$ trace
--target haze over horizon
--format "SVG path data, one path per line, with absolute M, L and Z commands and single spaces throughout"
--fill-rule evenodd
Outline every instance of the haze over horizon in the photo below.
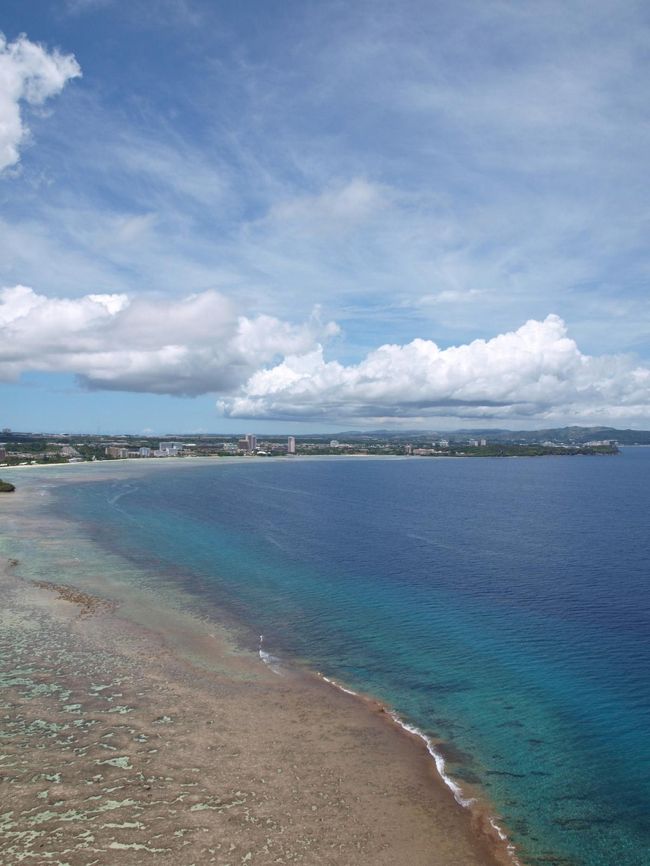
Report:
M 300 432 L 388 428 L 544 428 L 571 424 L 650 428 L 650 356 L 648 112 L 650 9 L 642 2 L 442 3 L 220 3 L 199 0 L 38 2 L 6 0 L 0 13 L 0 411 L 0 427 L 96 432 L 237 431 Z

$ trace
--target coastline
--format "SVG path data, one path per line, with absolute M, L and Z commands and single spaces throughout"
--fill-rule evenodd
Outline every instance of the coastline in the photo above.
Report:
M 214 854 L 200 862 L 412 863 L 468 866 L 515 862 L 502 832 L 485 807 L 461 808 L 428 739 L 371 698 L 360 696 L 325 678 L 283 666 L 280 674 L 252 652 L 235 645 L 232 634 L 192 614 L 170 609 L 146 592 L 116 600 L 114 592 L 105 603 L 84 589 L 65 592 L 70 575 L 55 573 L 41 586 L 20 575 L 21 564 L 0 568 L 1 578 L 18 602 L 4 611 L 11 618 L 21 607 L 24 622 L 41 619 L 48 622 L 48 634 L 88 649 L 88 662 L 100 656 L 115 681 L 132 676 L 136 664 L 138 682 L 149 686 L 123 700 L 103 713 L 70 698 L 69 722 L 54 705 L 38 707 L 47 724 L 85 731 L 85 719 L 90 712 L 95 732 L 96 750 L 120 739 L 119 764 L 110 764 L 112 752 L 100 763 L 122 773 L 105 789 L 130 791 L 145 778 L 144 768 L 136 772 L 136 759 L 157 765 L 156 784 L 172 788 L 159 802 L 187 804 L 189 811 L 216 819 L 199 831 L 180 807 L 186 827 L 170 815 L 155 819 L 166 826 L 163 843 L 146 837 L 148 806 L 130 794 L 117 809 L 120 820 L 102 824 L 100 829 L 120 831 L 105 840 L 107 851 L 122 850 L 127 862 L 140 862 L 138 851 L 155 851 L 158 862 L 191 863 L 198 852 L 203 859 L 210 847 L 198 850 L 190 838 L 212 838 Z M 13 783 L 11 796 L 24 804 L 22 832 L 34 833 L 34 815 L 46 815 L 37 825 L 47 834 L 49 825 L 81 807 L 79 785 L 74 795 L 65 781 L 36 792 L 33 784 Z M 186 766 L 168 768 L 142 746 L 159 732 L 159 718 L 178 716 L 177 707 L 192 706 L 193 712 L 181 721 L 192 736 L 173 752 L 186 756 Z M 221 749 L 239 758 L 227 771 L 222 764 L 209 768 L 214 733 Z M 83 834 L 90 828 L 101 849 L 97 816 L 65 818 Z M 182 784 L 197 790 L 187 795 L 172 787 L 180 770 L 203 768 L 201 774 Z M 249 790 L 245 802 L 224 806 L 229 781 L 232 788 Z M 262 804 L 273 829 L 261 843 L 257 810 Z M 229 814 L 226 837 L 236 849 L 223 854 L 224 826 L 216 818 Z M 177 696 L 172 705 L 163 705 L 151 696 L 159 691 Z M 124 739 L 124 725 L 112 725 L 116 719 L 141 733 Z M 65 664 L 56 674 L 71 691 Z M 19 495 L 20 507 L 29 510 L 29 495 Z M 91 683 L 85 699 L 99 699 Z M 166 737 L 180 723 L 164 723 Z M 214 717 L 222 717 L 221 729 L 214 731 Z M 31 701 L 18 697 L 26 713 Z M 70 864 L 87 862 L 67 854 Z M 285 847 L 278 860 L 278 839 Z M 42 760 L 40 747 L 33 760 Z

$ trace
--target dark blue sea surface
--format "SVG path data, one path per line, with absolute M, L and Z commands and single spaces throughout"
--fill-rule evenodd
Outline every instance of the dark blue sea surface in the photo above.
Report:
M 54 490 L 57 512 L 76 518 L 94 540 L 128 558 L 155 579 L 177 580 L 205 604 L 228 610 L 265 637 L 266 649 L 280 657 L 300 659 L 348 686 L 382 698 L 408 720 L 447 743 L 448 770 L 466 787 L 482 791 L 506 824 L 523 859 L 532 864 L 579 864 L 583 866 L 646 866 L 650 860 L 650 449 L 630 448 L 617 457 L 557 457 L 523 459 L 255 460 L 150 471 L 124 481 L 65 484 Z

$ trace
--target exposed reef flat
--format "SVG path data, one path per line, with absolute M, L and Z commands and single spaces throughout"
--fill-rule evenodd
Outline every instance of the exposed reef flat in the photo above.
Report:
M 287 671 L 278 676 L 253 654 L 236 649 L 211 625 L 197 619 L 191 629 L 186 618 L 170 640 L 159 632 L 133 623 L 116 604 L 65 585 L 57 574 L 51 583 L 24 579 L 15 560 L 1 565 L 0 667 L 1 705 L 0 861 L 5 864 L 161 864 L 390 864 L 470 866 L 495 862 L 491 840 L 478 834 L 437 776 L 420 743 L 400 734 L 381 712 L 314 679 Z

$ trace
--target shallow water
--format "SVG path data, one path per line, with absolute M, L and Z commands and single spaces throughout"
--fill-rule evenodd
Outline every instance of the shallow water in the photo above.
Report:
M 650 687 L 650 611 L 648 515 L 650 508 L 650 449 L 626 449 L 621 456 L 608 458 L 336 460 L 252 461 L 171 467 L 116 467 L 116 479 L 58 484 L 57 480 L 91 479 L 94 466 L 37 475 L 45 486 L 42 508 L 76 521 L 77 529 L 112 557 L 114 576 L 152 586 L 183 587 L 205 611 L 225 609 L 265 636 L 265 648 L 275 655 L 301 659 L 348 686 L 383 698 L 405 718 L 449 745 L 443 750 L 449 767 L 466 791 L 484 790 L 503 818 L 522 856 L 531 863 L 642 866 L 650 849 Z M 69 552 L 70 568 L 81 575 L 90 547 L 80 543 Z

